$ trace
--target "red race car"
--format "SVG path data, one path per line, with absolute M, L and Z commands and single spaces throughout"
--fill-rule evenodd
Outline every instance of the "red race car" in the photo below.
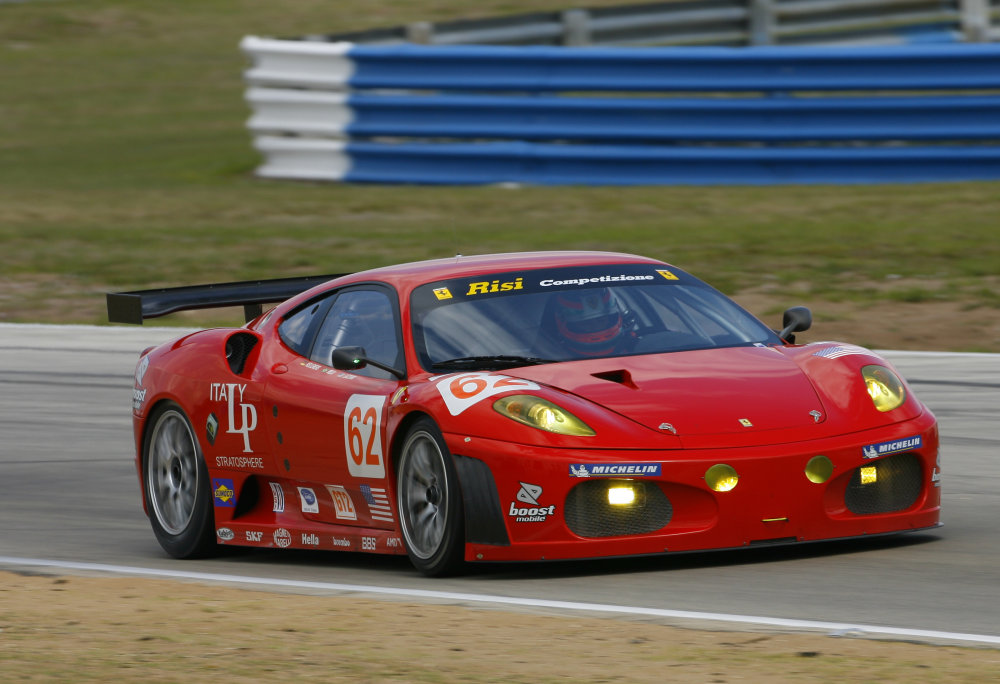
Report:
M 782 331 L 774 332 L 718 291 L 672 265 L 639 256 L 592 252 L 551 252 L 453 258 L 387 267 L 353 274 L 108 294 L 109 319 L 130 323 L 185 308 L 244 305 L 251 319 L 244 327 L 200 331 L 143 352 L 134 375 L 133 411 L 137 466 L 145 509 L 162 548 L 175 557 L 203 556 L 219 544 L 404 554 L 427 576 L 454 572 L 466 561 L 519 561 L 625 556 L 796 543 L 913 531 L 939 526 L 940 470 L 936 420 L 887 361 L 861 346 L 830 342 L 795 345 L 794 333 L 809 328 L 812 316 L 801 306 L 786 311 Z M 282 301 L 265 314 L 261 304 Z

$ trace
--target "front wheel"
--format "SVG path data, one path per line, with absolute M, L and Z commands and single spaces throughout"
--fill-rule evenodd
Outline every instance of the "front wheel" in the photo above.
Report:
M 428 576 L 440 576 L 453 572 L 461 566 L 464 555 L 464 519 L 463 504 L 455 466 L 440 431 L 432 420 L 426 417 L 418 420 L 412 427 L 406 437 L 399 457 L 397 471 L 397 500 L 403 535 L 410 560 L 419 571 Z
M 151 416 L 144 443 L 143 456 L 143 482 L 151 525 L 158 541 L 165 551 L 177 558 L 189 558 L 205 555 L 215 548 L 214 515 L 211 489 L 207 470 L 189 420 L 180 406 L 172 402 L 166 402 L 156 408 Z

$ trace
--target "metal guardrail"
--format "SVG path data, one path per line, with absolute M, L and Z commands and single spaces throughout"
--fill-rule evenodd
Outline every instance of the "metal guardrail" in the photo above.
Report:
M 309 39 L 379 45 L 410 43 L 434 45 L 522 45 L 607 46 L 696 45 L 735 46 L 797 44 L 897 44 L 915 42 L 984 42 L 1000 40 L 1000 0 L 675 0 L 663 2 L 599 8 L 575 8 L 557 12 L 540 12 L 492 18 L 441 22 L 420 22 L 369 31 L 313 36 Z
M 241 46 L 253 61 L 247 72 L 247 99 L 254 111 L 248 125 L 265 160 L 256 173 L 262 177 L 380 183 L 687 184 L 849 183 L 1000 179 L 1000 45 L 956 43 L 957 39 L 993 40 L 1000 0 L 691 0 L 399 28 L 359 34 L 284 40 L 246 37 Z M 838 46 L 689 47 L 702 41 L 735 44 L 800 41 L 819 37 Z M 659 31 L 659 42 L 684 46 L 627 48 Z M 557 44 L 592 45 L 584 50 L 557 48 Z M 497 40 L 521 45 L 489 45 Z

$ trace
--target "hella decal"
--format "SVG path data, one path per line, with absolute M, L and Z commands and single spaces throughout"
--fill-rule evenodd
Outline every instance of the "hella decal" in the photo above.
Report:
M 865 459 L 872 459 L 887 455 L 908 451 L 922 447 L 922 438 L 919 434 L 906 438 L 869 445 L 863 447 L 863 455 Z

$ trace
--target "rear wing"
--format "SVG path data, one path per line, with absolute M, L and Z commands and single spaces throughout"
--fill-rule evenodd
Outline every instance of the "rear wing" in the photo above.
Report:
M 107 293 L 106 298 L 109 322 L 142 325 L 145 319 L 158 317 L 185 310 L 243 306 L 246 321 L 252 320 L 261 314 L 263 304 L 280 302 L 315 286 L 347 274 L 325 275 L 211 284 L 113 293 Z

